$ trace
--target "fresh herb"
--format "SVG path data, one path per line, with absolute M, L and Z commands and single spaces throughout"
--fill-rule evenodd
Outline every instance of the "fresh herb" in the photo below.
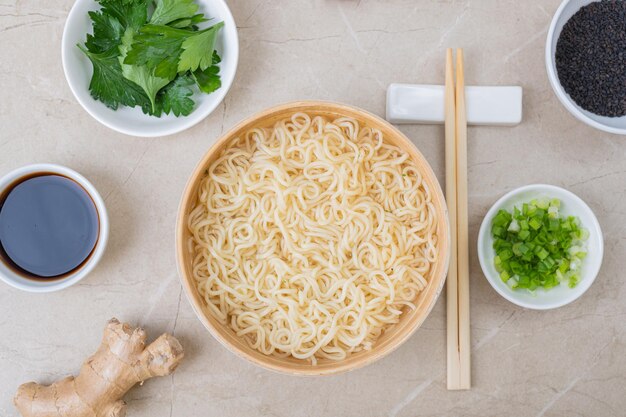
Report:
M 135 83 L 125 78 L 122 73 L 122 69 L 118 59 L 118 51 L 113 48 L 107 51 L 100 53 L 93 53 L 85 49 L 81 48 L 91 61 L 93 65 L 93 75 L 89 87 L 92 96 L 114 110 L 116 110 L 120 105 L 132 107 L 143 104 L 150 101 L 140 87 Z
M 208 94 L 215 91 L 221 87 L 221 80 L 219 76 L 219 69 L 220 57 L 214 50 L 212 62 L 212 65 L 204 70 L 197 70 L 193 72 L 193 76 L 200 90 Z
M 213 62 L 213 57 L 217 34 L 219 30 L 223 25 L 223 21 L 208 29 L 200 31 L 193 35 L 188 37 L 183 41 L 182 48 L 183 50 L 180 56 L 178 67 L 179 72 L 188 70 L 193 72 L 199 69 L 203 71 L 210 67 Z
M 124 60 L 124 64 L 142 65 L 154 70 L 157 77 L 173 78 L 177 74 L 183 74 L 189 71 L 193 72 L 200 67 L 203 71 L 211 65 L 217 32 L 223 26 L 221 22 L 203 31 L 197 31 L 173 28 L 166 26 L 148 24 L 143 27 L 134 39 L 132 46 Z
M 119 45 L 122 36 L 125 30 L 119 20 L 111 16 L 104 14 L 101 12 L 92 12 L 94 11 L 88 13 L 89 16 L 93 23 L 93 35 L 88 34 L 85 46 L 89 51 L 96 52 L 105 52 Z
M 168 114 L 172 111 L 176 117 L 181 115 L 186 116 L 190 114 L 193 109 L 194 101 L 190 98 L 194 91 L 189 87 L 194 84 L 194 80 L 189 76 L 185 75 L 176 79 L 162 91 L 162 103 L 163 111 Z
M 102 6 L 101 13 L 116 19 L 121 23 L 124 28 L 131 28 L 134 30 L 138 30 L 147 21 L 148 9 L 148 0 L 99 0 L 100 5 Z
M 122 43 L 119 47 L 120 54 L 118 58 L 121 65 L 123 76 L 141 87 L 150 101 L 152 111 L 154 111 L 156 104 L 156 98 L 158 91 L 170 83 L 169 78 L 164 78 L 158 77 L 154 74 L 154 70 L 144 66 L 125 64 L 124 61 L 128 51 L 131 47 L 133 40 L 133 31 L 128 28 L 122 39 Z
M 198 5 L 191 0 L 157 0 L 153 11 L 150 16 L 148 0 L 98 0 L 101 6 L 99 11 L 88 12 L 93 25 L 93 34 L 87 34 L 85 45 L 78 45 L 93 64 L 93 75 L 88 88 L 92 96 L 114 110 L 121 106 L 135 107 L 140 106 L 145 113 L 159 117 L 164 113 L 187 117 L 194 109 L 194 84 L 202 93 L 210 93 L 220 88 L 219 64 L 221 59 L 215 49 L 217 35 L 224 22 L 220 22 L 201 30 L 197 25 L 207 21 L 203 14 L 198 13 Z
M 582 228 L 578 219 L 573 216 L 563 217 L 559 215 L 560 201 L 556 199 L 550 201 L 534 200 L 514 208 L 512 213 L 501 209 L 493 219 L 491 232 L 494 238 L 493 246 L 496 252 L 494 264 L 502 280 L 512 288 L 523 288 L 532 291 L 538 288 L 549 289 L 560 284 L 574 288 L 579 281 L 582 262 L 586 255 L 584 242 L 588 237 L 588 231 Z
M 195 16 L 198 10 L 198 6 L 191 0 L 158 0 L 154 11 L 150 19 L 150 23 L 156 25 L 166 25 L 178 20 L 190 19 Z

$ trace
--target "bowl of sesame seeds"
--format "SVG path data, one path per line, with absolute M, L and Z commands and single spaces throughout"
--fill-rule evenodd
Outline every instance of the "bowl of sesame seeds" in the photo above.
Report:
M 546 63 L 549 80 L 556 95 L 565 108 L 578 119 L 597 129 L 615 134 L 626 135 L 626 0 L 564 0 L 554 16 L 548 34 L 546 48 Z

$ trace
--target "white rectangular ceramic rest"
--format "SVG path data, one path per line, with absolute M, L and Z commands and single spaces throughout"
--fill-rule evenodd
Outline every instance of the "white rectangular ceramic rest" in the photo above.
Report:
M 389 122 L 400 124 L 420 123 L 425 124 L 444 124 L 444 86 L 434 85 L 390 84 L 387 91 L 387 101 L 386 118 Z M 468 124 L 477 125 L 512 126 L 519 124 L 522 119 L 522 88 L 518 86 L 466 86 L 466 107 Z

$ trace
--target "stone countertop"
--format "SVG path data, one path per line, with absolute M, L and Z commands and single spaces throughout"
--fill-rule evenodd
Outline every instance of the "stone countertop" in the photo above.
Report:
M 229 2 L 239 29 L 241 55 L 235 86 L 214 113 L 192 129 L 168 138 L 141 139 L 121 135 L 97 123 L 77 104 L 64 79 L 60 56 L 61 33 L 72 1 L 0 0 L 0 75 L 0 174 L 32 162 L 52 162 L 70 166 L 88 177 L 105 197 L 111 220 L 110 246 L 98 268 L 82 283 L 61 292 L 39 296 L 0 286 L 0 417 L 17 417 L 11 399 L 19 383 L 34 380 L 48 382 L 77 371 L 83 359 L 97 348 L 105 321 L 113 316 L 145 326 L 151 336 L 169 330 L 185 345 L 188 357 L 173 376 L 152 380 L 128 394 L 129 417 L 208 416 L 362 416 L 619 416 L 626 411 L 626 138 L 599 132 L 575 120 L 558 102 L 548 83 L 544 62 L 544 43 L 550 20 L 560 1 L 476 0 L 360 0 L 241 0 Z M 531 311 L 516 307 L 499 296 L 483 278 L 473 244 L 471 248 L 471 304 L 473 387 L 471 391 L 447 392 L 445 382 L 445 300 L 443 295 L 423 326 L 400 349 L 375 364 L 345 375 L 308 379 L 278 375 L 253 366 L 221 347 L 200 324 L 181 291 L 174 257 L 174 226 L 179 197 L 193 166 L 221 133 L 251 113 L 282 102 L 301 99 L 321 99 L 345 102 L 384 116 L 386 86 L 392 82 L 443 83 L 444 48 L 465 47 L 467 84 L 474 85 L 521 85 L 524 89 L 524 122 L 516 128 L 469 128 L 470 240 L 475 242 L 481 220 L 492 203 L 505 192 L 521 185 L 540 182 L 562 186 L 581 196 L 595 212 L 604 230 L 606 250 L 602 272 L 588 292 L 571 305 L 552 311 Z M 431 163 L 441 181 L 444 175 L 443 126 L 401 126 Z

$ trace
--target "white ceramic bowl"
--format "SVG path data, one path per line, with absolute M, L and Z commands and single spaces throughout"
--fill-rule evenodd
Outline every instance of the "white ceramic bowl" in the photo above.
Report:
M 60 290 L 68 287 L 80 281 L 92 271 L 103 256 L 108 241 L 109 231 L 109 223 L 106 208 L 103 200 L 94 186 L 84 177 L 75 171 L 63 166 L 52 164 L 34 164 L 19 168 L 10 172 L 0 179 L 0 195 L 3 195 L 6 189 L 21 178 L 37 173 L 48 173 L 59 174 L 73 180 L 83 187 L 91 197 L 96 207 L 99 220 L 99 233 L 96 245 L 87 261 L 78 269 L 60 279 L 38 280 L 29 279 L 4 263 L 0 261 L 0 279 L 11 286 L 24 291 L 42 293 Z
M 513 303 L 526 308 L 542 310 L 560 307 L 572 302 L 581 296 L 591 285 L 595 279 L 600 269 L 603 257 L 603 238 L 600 226 L 593 212 L 584 201 L 574 194 L 562 188 L 550 185 L 537 184 L 520 187 L 506 194 L 497 201 L 488 212 L 481 225 L 478 238 L 478 255 L 481 267 L 485 276 L 493 288 L 502 296 Z M 514 290 L 501 280 L 495 268 L 494 263 L 495 252 L 493 248 L 493 238 L 491 232 L 491 221 L 500 209 L 512 211 L 513 207 L 529 201 L 535 198 L 556 198 L 561 200 L 560 215 L 576 215 L 580 220 L 583 227 L 589 231 L 589 237 L 586 243 L 587 255 L 583 262 L 580 282 L 573 289 L 560 285 L 549 290 L 537 289 L 533 295 L 528 290 Z
M 225 23 L 218 36 L 216 49 L 222 58 L 220 72 L 222 84 L 221 88 L 210 94 L 195 92 L 193 99 L 196 104 L 194 111 L 188 116 L 163 115 L 159 118 L 146 115 L 138 108 L 120 107 L 114 111 L 91 97 L 88 88 L 93 71 L 91 62 L 76 45 L 85 43 L 86 33 L 92 33 L 92 25 L 87 12 L 100 9 L 96 0 L 76 0 L 67 18 L 62 39 L 62 59 L 65 76 L 72 92 L 83 108 L 98 121 L 112 129 L 125 134 L 144 137 L 166 136 L 177 133 L 193 126 L 209 115 L 222 101 L 230 88 L 235 76 L 238 60 L 239 49 L 236 25 L 231 13 L 224 0 L 196 0 L 200 7 L 199 12 Z
M 547 71 L 550 83 L 556 95 L 565 108 L 578 119 L 587 124 L 597 129 L 615 134 L 626 135 L 626 116 L 612 118 L 596 115 L 578 106 L 565 91 L 560 82 L 558 76 L 555 59 L 556 48 L 558 39 L 564 26 L 571 17 L 582 7 L 597 0 L 564 0 L 556 12 L 552 20 L 548 33 L 546 45 L 545 55 Z

